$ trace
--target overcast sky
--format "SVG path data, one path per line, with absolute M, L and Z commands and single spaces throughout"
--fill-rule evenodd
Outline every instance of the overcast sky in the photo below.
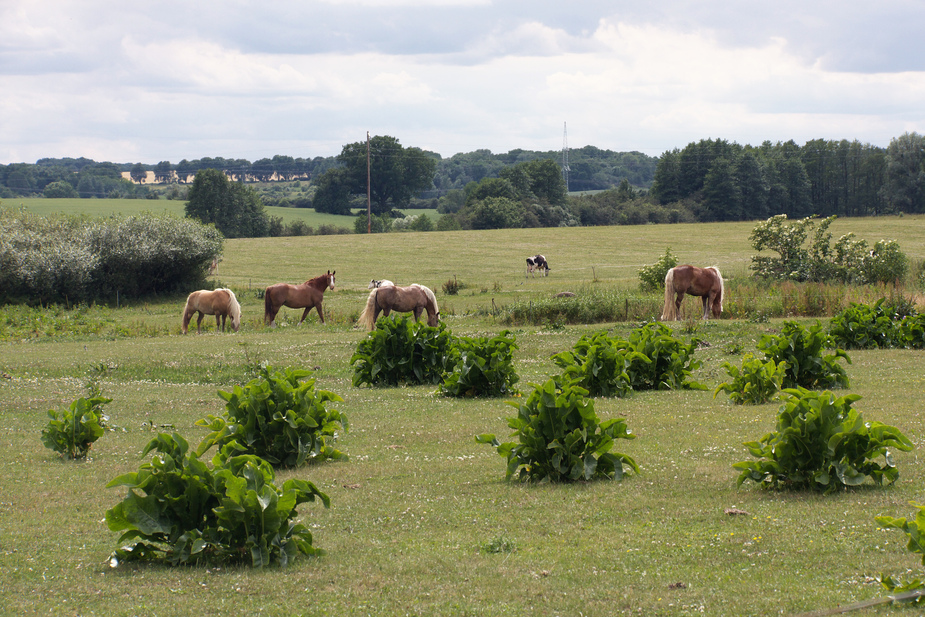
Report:
M 703 138 L 722 138 L 742 144 L 823 138 L 856 140 L 884 147 L 903 132 L 925 132 L 925 2 L 918 0 L 696 0 L 296 0 L 292 1 L 194 0 L 139 2 L 120 0 L 3 0 L 0 4 L 0 163 L 33 162 L 42 157 L 87 157 L 98 161 L 155 163 L 218 156 L 254 160 L 279 154 L 308 158 L 338 154 L 344 144 L 383 134 L 448 157 L 463 151 L 561 150 L 566 132 L 569 147 L 589 145 L 616 151 L 637 150 L 653 156 Z

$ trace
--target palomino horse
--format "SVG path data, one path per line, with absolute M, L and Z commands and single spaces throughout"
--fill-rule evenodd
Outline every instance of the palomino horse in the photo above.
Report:
M 384 280 L 379 280 L 373 279 L 368 286 L 368 289 L 375 289 L 380 287 L 389 286 L 394 286 L 394 283 L 392 281 L 383 279 Z
M 427 312 L 427 322 L 429 326 L 436 326 L 439 319 L 439 310 L 435 296 L 431 289 L 415 283 L 407 287 L 383 286 L 373 289 L 370 293 L 365 307 L 358 319 L 358 323 L 370 330 L 374 329 L 376 320 L 381 312 L 387 317 L 393 309 L 398 312 L 413 312 L 416 322 L 424 310 Z
M 221 330 L 225 330 L 226 317 L 231 316 L 231 325 L 235 333 L 240 329 L 241 307 L 234 294 L 230 289 L 220 288 L 213 291 L 209 290 L 202 290 L 193 292 L 189 295 L 183 312 L 182 325 L 182 333 L 187 334 L 189 323 L 194 313 L 198 312 L 197 331 L 201 333 L 201 324 L 205 315 L 215 315 L 217 330 L 221 324 Z
M 701 297 L 703 305 L 703 319 L 707 320 L 712 309 L 713 318 L 719 318 L 722 311 L 722 304 L 724 288 L 722 275 L 717 267 L 700 268 L 690 265 L 681 265 L 670 269 L 666 274 L 665 283 L 665 301 L 661 320 L 675 320 L 680 318 L 680 307 L 685 293 Z
M 299 321 L 299 325 L 303 322 L 312 308 L 316 308 L 320 321 L 324 324 L 324 318 L 322 306 L 323 295 L 329 286 L 332 292 L 335 288 L 335 272 L 328 271 L 327 273 L 316 277 L 298 285 L 292 285 L 284 283 L 275 284 L 266 288 L 264 297 L 265 303 L 265 323 L 275 328 L 275 317 L 282 306 L 305 309 Z

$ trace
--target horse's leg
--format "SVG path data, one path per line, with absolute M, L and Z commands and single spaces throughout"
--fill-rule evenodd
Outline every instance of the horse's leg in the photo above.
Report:
M 681 307 L 685 293 L 684 291 L 679 291 L 676 297 L 675 303 L 676 309 L 676 319 L 681 321 Z
M 423 307 L 416 307 L 413 311 L 413 315 L 416 322 L 418 322 L 421 315 L 423 311 Z
M 307 307 L 303 312 L 303 313 L 299 322 L 298 325 L 301 325 L 302 323 L 306 318 L 308 314 L 312 307 Z
M 709 293 L 702 297 L 702 303 L 703 309 L 702 320 L 709 320 L 709 311 L 710 301 L 713 295 Z
M 325 322 L 323 312 L 322 303 L 319 302 L 319 303 L 316 308 L 321 323 L 324 324 Z
M 216 314 L 216 328 L 217 332 L 220 324 L 221 326 L 221 331 L 224 332 L 225 330 L 225 316 L 224 314 L 218 315 L 220 314 Z
M 198 316 L 197 323 L 197 333 L 201 333 L 201 324 L 205 315 L 205 314 L 200 311 Z

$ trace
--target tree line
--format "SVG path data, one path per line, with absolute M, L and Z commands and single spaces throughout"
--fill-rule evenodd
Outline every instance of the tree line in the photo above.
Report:
M 121 198 L 144 197 L 149 193 L 146 186 L 148 173 L 153 172 L 155 184 L 191 184 L 198 171 L 217 168 L 233 180 L 247 183 L 304 180 L 316 180 L 331 169 L 343 167 L 342 154 L 337 156 L 306 158 L 278 155 L 253 161 L 213 157 L 176 162 L 162 161 L 155 164 L 98 162 L 87 158 L 43 158 L 34 163 L 16 163 L 0 166 L 0 199 L 21 196 Z M 587 146 L 569 151 L 569 191 L 605 190 L 616 187 L 625 177 L 636 187 L 648 187 L 652 183 L 658 159 L 638 152 L 617 152 Z M 516 150 L 500 154 L 484 149 L 445 158 L 435 152 L 420 150 L 421 154 L 436 162 L 432 180 L 417 196 L 435 198 L 487 177 L 497 177 L 501 169 L 524 162 L 541 159 L 561 160 L 561 152 Z M 135 186 L 121 182 L 123 172 L 128 172 Z M 361 147 L 357 153 L 365 157 L 365 142 L 357 142 Z
M 721 139 L 705 139 L 664 153 L 659 159 L 649 197 L 658 205 L 685 204 L 699 221 L 757 220 L 784 213 L 791 218 L 803 218 L 810 215 L 869 216 L 901 212 L 918 213 L 925 212 L 925 137 L 914 133 L 907 133 L 892 140 L 888 147 L 882 148 L 854 141 L 813 139 L 801 147 L 792 141 L 773 143 L 767 141 L 758 146 L 744 146 Z

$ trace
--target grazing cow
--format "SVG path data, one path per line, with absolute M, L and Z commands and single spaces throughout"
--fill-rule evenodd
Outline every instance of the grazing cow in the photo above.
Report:
M 527 273 L 535 276 L 535 271 L 542 270 L 544 276 L 548 276 L 550 268 L 544 256 L 542 255 L 534 255 L 536 256 L 526 258 L 527 268 Z

